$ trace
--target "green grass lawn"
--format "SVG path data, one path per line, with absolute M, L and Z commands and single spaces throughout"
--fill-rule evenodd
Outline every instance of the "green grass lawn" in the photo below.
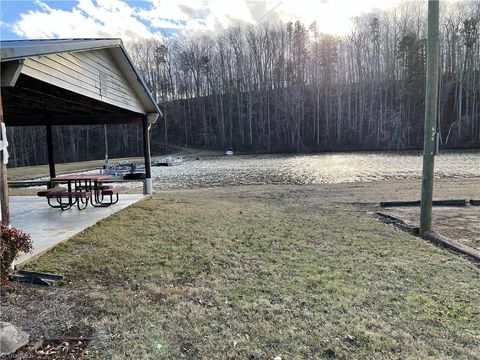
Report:
M 93 338 L 89 352 L 90 358 L 113 359 L 273 359 L 276 355 L 284 359 L 401 359 L 478 358 L 480 351 L 480 302 L 479 269 L 467 260 L 379 222 L 364 211 L 352 205 L 317 204 L 298 200 L 299 195 L 278 187 L 266 196 L 252 188 L 232 194 L 226 189 L 162 192 L 103 221 L 31 263 L 28 268 L 64 274 L 68 284 L 55 290 L 35 288 L 27 290 L 17 289 L 13 300 L 6 295 L 5 309 L 17 312 L 17 318 L 28 317 L 36 319 L 36 332 L 45 336 L 60 336 L 67 328 L 91 329 Z M 41 329 L 42 321 L 49 324 L 49 329 Z

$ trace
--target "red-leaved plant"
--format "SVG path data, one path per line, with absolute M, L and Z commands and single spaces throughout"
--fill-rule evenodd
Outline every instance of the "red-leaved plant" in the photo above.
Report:
M 7 277 L 11 269 L 11 265 L 20 252 L 30 252 L 32 249 L 32 241 L 29 235 L 24 233 L 20 230 L 1 224 L 0 227 L 0 278 L 3 285 L 9 282 Z

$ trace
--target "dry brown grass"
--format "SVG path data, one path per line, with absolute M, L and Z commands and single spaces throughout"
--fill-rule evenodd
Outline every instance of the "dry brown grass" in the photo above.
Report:
M 92 358 L 113 359 L 133 358 L 138 359 L 272 359 L 275 355 L 286 359 L 341 358 L 349 359 L 476 358 L 480 348 L 480 304 L 479 269 L 465 259 L 381 223 L 355 205 L 321 201 L 326 187 L 275 187 L 269 186 L 162 192 L 103 221 L 31 263 L 28 268 L 64 274 L 69 283 L 61 289 L 18 288 L 14 297 L 3 295 L 4 314 L 17 315 L 17 324 L 45 337 L 50 332 L 61 332 L 66 320 L 81 329 L 93 329 L 95 333 L 91 348 Z M 42 322 L 46 317 L 49 325 L 42 330 Z

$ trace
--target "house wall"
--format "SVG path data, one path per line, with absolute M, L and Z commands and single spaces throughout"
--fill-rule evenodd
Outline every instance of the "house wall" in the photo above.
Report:
M 98 50 L 64 53 L 34 57 L 26 59 L 21 72 L 26 75 L 51 84 L 103 102 L 143 114 L 147 112 L 133 89 L 128 83 L 114 59 L 107 49 Z

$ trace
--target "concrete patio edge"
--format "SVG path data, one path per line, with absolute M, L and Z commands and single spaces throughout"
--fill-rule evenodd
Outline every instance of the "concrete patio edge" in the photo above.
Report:
M 16 196 L 11 196 L 12 214 L 12 226 L 18 228 L 31 236 L 33 242 L 34 250 L 30 253 L 23 254 L 14 261 L 14 266 L 22 265 L 37 258 L 52 249 L 59 244 L 69 240 L 75 236 L 101 221 L 131 206 L 150 198 L 153 194 L 146 195 L 140 194 L 123 194 L 123 200 L 111 207 L 103 208 L 88 208 L 80 212 L 76 208 L 62 212 L 61 210 L 49 208 L 45 200 L 36 197 Z M 25 205 L 25 203 L 30 197 L 31 203 Z M 38 214 L 34 210 L 39 210 Z

